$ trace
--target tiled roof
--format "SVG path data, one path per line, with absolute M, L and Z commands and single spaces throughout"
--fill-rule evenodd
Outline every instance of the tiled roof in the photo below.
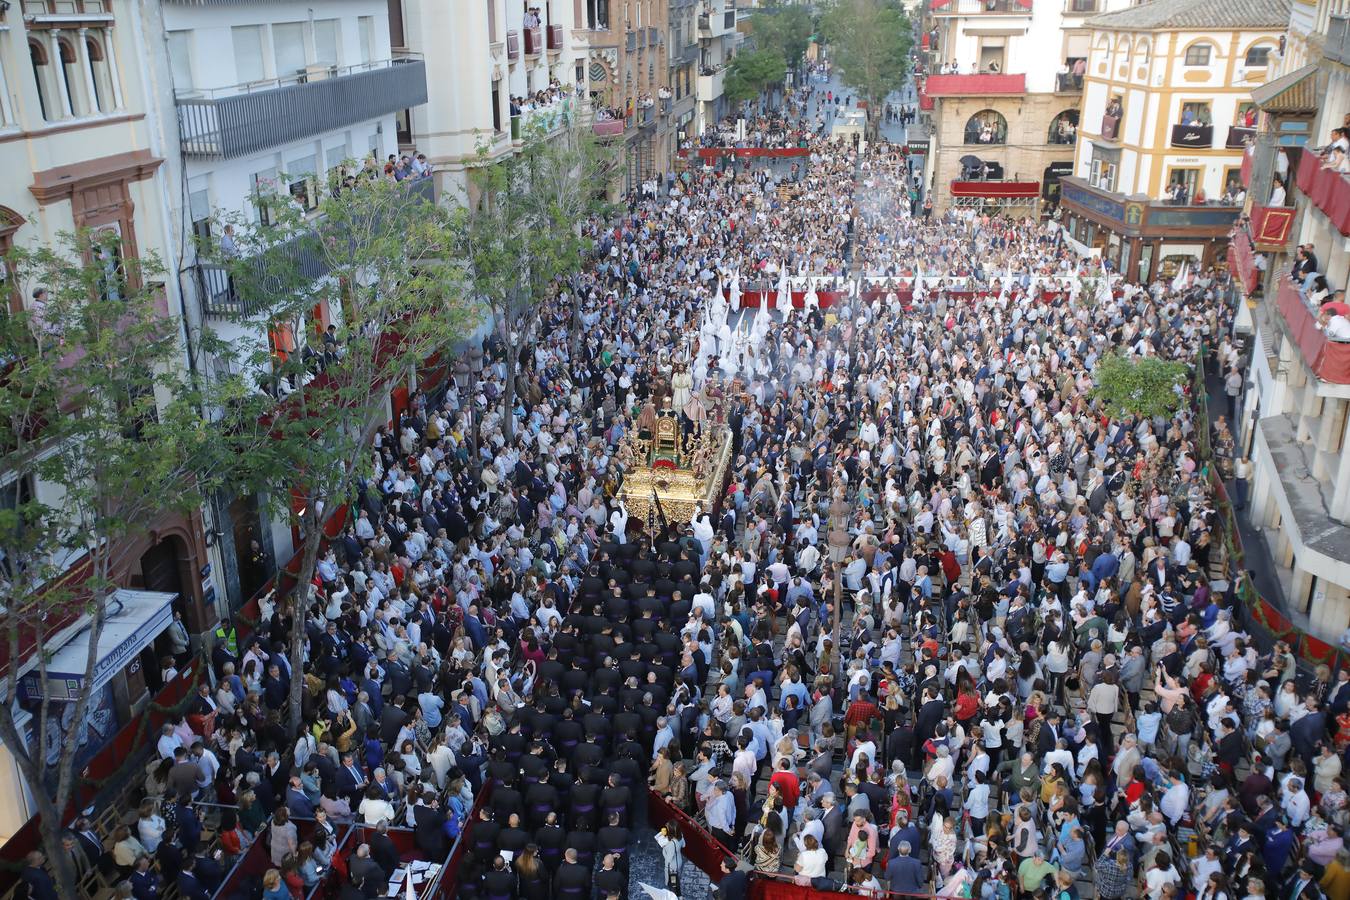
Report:
M 1304 113 L 1315 112 L 1319 107 L 1317 84 L 1318 65 L 1310 64 L 1252 90 L 1252 99 L 1262 111 L 1273 113 Z
M 1086 22 L 1089 26 L 1102 29 L 1135 29 L 1139 30 L 1184 29 L 1212 30 L 1230 28 L 1286 28 L 1289 20 L 1290 0 L 1152 0 L 1140 5 L 1094 17 Z

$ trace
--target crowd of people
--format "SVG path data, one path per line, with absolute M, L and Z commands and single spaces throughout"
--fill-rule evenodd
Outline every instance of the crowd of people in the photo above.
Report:
M 1350 742 L 1350 673 L 1301 680 L 1287 646 L 1260 653 L 1215 575 L 1218 520 L 1195 420 L 1181 384 L 1172 417 L 1111 419 L 1093 399 L 1093 370 L 1109 353 L 1191 362 L 1208 348 L 1233 363 L 1222 277 L 1205 273 L 1184 284 L 1125 285 L 1066 245 L 1056 228 L 973 210 L 926 217 L 913 207 L 908 159 L 884 141 L 864 149 L 826 139 L 840 88 L 812 77 L 775 112 L 746 123 L 757 146 L 804 146 L 795 171 L 764 160 L 690 170 L 665 191 L 633 196 L 617 220 L 587 223 L 592 259 L 544 308 L 533 334 L 498 334 L 459 360 L 444 391 L 412 397 L 408 411 L 374 439 L 374 474 L 356 489 L 350 522 L 321 557 L 309 608 L 269 595 L 247 639 L 223 623 L 195 707 L 159 735 L 138 815 L 104 840 L 76 819 L 66 841 L 77 869 L 103 868 L 121 897 L 150 900 L 171 883 L 183 898 L 211 897 L 235 859 L 263 841 L 265 900 L 289 900 L 330 879 L 345 898 L 384 896 L 401 854 L 388 830 L 409 828 L 418 853 L 438 861 L 472 824 L 458 878 L 462 897 L 626 899 L 634 850 L 646 840 L 648 788 L 696 818 L 727 851 L 719 897 L 744 898 L 748 869 L 806 884 L 978 898 L 1075 897 L 1084 881 L 1101 897 L 1350 899 L 1343 755 Z M 733 459 L 721 504 L 682 521 L 637 522 L 621 499 L 624 438 L 669 404 L 685 428 L 725 428 Z M 860 271 L 911 281 L 905 290 L 843 293 L 837 306 L 736 316 L 729 284 L 802 273 L 846 280 Z M 689 834 L 668 823 L 651 839 L 678 894 Z M 1100 290 L 1044 294 L 1050 275 L 1097 280 Z M 337 852 L 335 836 L 352 821 L 371 829 L 350 856 Z M 299 734 L 287 729 L 289 682 L 303 679 Z M 38 855 L 24 873 L 39 900 L 53 899 Z M 298 615 L 308 635 L 304 659 L 289 659 L 287 639 Z M 522 371 L 506 370 L 504 342 L 520 342 Z M 514 408 L 501 409 L 506 379 L 514 379 Z

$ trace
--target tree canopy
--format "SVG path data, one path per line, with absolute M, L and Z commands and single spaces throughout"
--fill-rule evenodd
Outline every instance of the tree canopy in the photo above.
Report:
M 241 420 L 263 422 L 270 438 L 243 459 L 235 477 L 241 489 L 267 498 L 272 513 L 290 521 L 303 537 L 292 612 L 291 659 L 301 659 L 311 584 L 327 520 L 355 495 L 359 479 L 370 476 L 375 462 L 371 447 L 375 432 L 389 421 L 391 391 L 434 354 L 447 353 L 472 330 L 472 318 L 455 261 L 451 214 L 421 193 L 428 182 L 397 183 L 363 177 L 327 186 L 315 210 L 307 210 L 288 194 L 264 195 L 257 200 L 267 212 L 251 222 L 235 220 L 237 248 L 219 258 L 229 269 L 244 323 L 252 333 L 268 333 L 267 346 L 252 348 L 242 362 L 268 389 L 245 398 Z M 299 729 L 301 679 L 291 680 L 291 729 Z
M 787 68 L 795 68 L 806 52 L 815 26 L 808 8 L 798 5 L 782 5 L 774 4 L 756 10 L 750 20 L 750 35 L 756 49 L 760 51 L 775 51 L 782 57 Z
M 1101 359 L 1094 370 L 1096 384 L 1092 395 L 1108 414 L 1117 418 L 1136 416 L 1151 418 L 1171 418 L 1184 404 L 1184 397 L 1180 389 L 1188 378 L 1188 368 L 1184 363 L 1152 357 L 1131 357 L 1116 352 Z
M 910 70 L 910 54 L 913 40 L 911 24 L 897 0 L 834 0 L 822 17 L 822 31 L 830 47 L 831 57 L 838 67 L 842 81 L 857 92 L 868 103 L 869 119 L 874 121 L 881 104 L 889 94 L 903 86 Z
M 782 85 L 787 69 L 786 61 L 778 49 L 770 48 L 737 55 L 730 64 L 725 81 L 725 92 L 729 99 L 738 102 L 755 98 L 763 91 Z
M 207 418 L 204 409 L 228 409 L 244 389 L 240 378 L 226 377 L 204 386 L 184 371 L 179 329 L 164 304 L 163 269 L 154 257 L 125 258 L 120 241 L 109 232 L 63 234 L 50 246 L 13 249 L 4 260 L 11 286 L 34 299 L 30 308 L 0 318 L 0 415 L 6 432 L 3 445 L 4 503 L 0 503 L 0 629 L 7 651 L 0 716 L 0 735 L 32 790 L 44 846 L 61 896 L 76 896 L 75 874 L 59 843 L 62 813 L 74 798 L 79 776 L 75 761 L 95 695 L 91 689 L 101 636 L 114 606 L 111 597 L 136 561 L 125 552 L 166 514 L 198 509 L 201 493 L 220 483 L 233 457 L 223 437 L 230 426 L 224 418 Z M 57 704 L 46 687 L 49 652 L 41 649 L 61 630 L 83 619 L 89 635 L 81 691 Z M 20 691 L 20 661 L 31 654 L 37 678 Z M 19 696 L 33 720 L 22 735 L 15 717 L 14 698 Z
M 573 125 L 551 135 L 539 130 L 527 135 L 523 149 L 504 160 L 490 161 L 485 151 L 471 178 L 476 202 L 457 211 L 453 228 L 456 257 L 463 262 L 468 285 L 476 299 L 490 309 L 497 329 L 504 338 L 508 373 L 502 397 L 501 426 L 508 439 L 514 432 L 515 383 L 521 347 L 535 331 L 540 307 L 581 270 L 591 243 L 581 227 L 588 219 L 609 212 L 606 191 L 619 163 L 615 149 L 596 140 L 588 128 Z

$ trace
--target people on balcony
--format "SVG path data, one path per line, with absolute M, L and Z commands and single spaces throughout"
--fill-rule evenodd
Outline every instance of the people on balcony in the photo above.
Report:
M 1275 177 L 1273 183 L 1269 203 L 1273 207 L 1283 207 L 1286 203 L 1286 189 L 1283 181 L 1279 177 Z

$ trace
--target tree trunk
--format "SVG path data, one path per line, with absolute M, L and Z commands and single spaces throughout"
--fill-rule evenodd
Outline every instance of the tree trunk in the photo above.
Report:
M 513 412 L 516 395 L 516 379 L 519 368 L 519 361 L 520 349 L 516 341 L 524 339 L 523 333 L 513 340 L 508 330 L 506 346 L 507 375 L 503 391 L 503 412 L 502 421 L 503 433 L 508 444 L 514 439 L 514 430 L 515 426 Z
M 55 798 L 48 791 L 43 765 L 48 749 L 44 728 L 47 710 L 37 716 L 33 724 L 36 747 L 32 749 L 16 729 L 12 702 L 0 703 L 0 739 L 7 747 L 29 785 L 39 819 L 39 830 L 44 854 L 52 872 L 58 897 L 75 897 L 79 895 L 77 875 L 62 846 L 63 812 L 75 796 L 76 778 L 74 759 L 78 746 L 73 735 L 63 743 L 58 763 Z M 98 645 L 106 620 L 107 603 L 111 592 L 104 589 L 93 598 L 93 612 L 83 688 L 74 710 L 73 721 L 83 722 L 87 715 L 92 694 L 89 689 L 97 659 Z M 14 623 L 9 637 L 11 661 L 18 665 L 18 625 Z M 6 681 L 7 696 L 12 696 L 17 687 L 17 678 L 12 675 Z M 95 570 L 101 579 L 107 568 L 105 559 L 95 563 Z M 45 661 L 39 660 L 39 674 L 41 681 L 46 679 Z M 37 643 L 42 644 L 43 634 L 40 623 L 36 632 Z
M 304 662 L 303 658 L 306 618 L 312 580 L 315 572 L 319 547 L 323 537 L 324 523 L 316 501 L 311 497 L 310 509 L 304 517 L 309 520 L 303 546 L 304 550 L 292 599 L 292 621 L 289 652 L 289 659 L 291 666 L 291 681 L 289 687 L 289 711 L 288 718 L 291 734 L 298 734 L 301 722 Z M 289 748 L 278 748 L 284 753 L 289 752 Z M 289 766 L 290 762 L 284 760 L 284 764 Z

